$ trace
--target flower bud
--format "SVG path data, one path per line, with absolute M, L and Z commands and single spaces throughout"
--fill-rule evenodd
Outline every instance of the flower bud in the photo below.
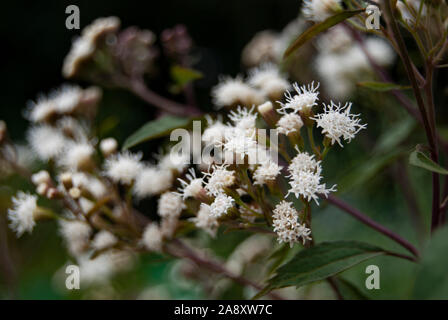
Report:
M 117 142 L 114 138 L 105 138 L 107 139 L 103 139 L 100 143 L 100 149 L 104 157 L 107 157 L 116 152 L 117 150 L 118 143 Z
M 279 118 L 273 106 L 272 102 L 268 101 L 258 106 L 258 111 L 269 126 L 274 127 Z

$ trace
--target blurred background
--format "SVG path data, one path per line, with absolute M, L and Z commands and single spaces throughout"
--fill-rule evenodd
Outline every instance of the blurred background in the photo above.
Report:
M 199 104 L 203 110 L 211 110 L 210 90 L 217 82 L 220 74 L 235 75 L 242 71 L 241 51 L 257 32 L 268 29 L 279 31 L 299 14 L 300 0 L 236 0 L 220 1 L 216 0 L 110 1 L 53 1 L 21 3 L 10 1 L 2 4 L 3 9 L 1 34 L 3 58 L 1 119 L 7 123 L 10 136 L 16 142 L 24 141 L 28 123 L 22 115 L 28 101 L 36 98 L 40 92 L 47 92 L 65 82 L 61 74 L 63 59 L 70 48 L 72 39 L 81 30 L 66 30 L 65 25 L 65 7 L 75 3 L 80 9 L 81 29 L 98 17 L 119 16 L 123 28 L 133 25 L 151 30 L 158 36 L 165 29 L 180 24 L 186 25 L 195 45 L 194 54 L 197 59 L 194 67 L 205 75 L 194 84 Z M 342 152 L 330 155 L 324 171 L 329 184 L 338 183 L 340 195 L 349 202 L 420 247 L 427 229 L 430 209 L 430 195 L 426 186 L 430 186 L 430 175 L 421 170 L 408 167 L 406 158 L 397 155 L 391 156 L 391 150 L 410 151 L 415 145 L 414 141 L 424 141 L 421 130 L 415 130 L 415 123 L 385 94 L 378 94 L 370 101 L 372 94 L 360 88 L 352 97 L 367 123 L 369 133 L 360 136 L 360 141 L 349 145 Z M 69 258 L 53 223 L 39 224 L 34 232 L 19 239 L 7 228 L 6 214 L 11 196 L 21 189 L 32 188 L 16 176 L 1 177 L 0 186 L 0 298 L 17 299 L 140 298 L 163 298 L 186 299 L 208 298 L 200 286 L 182 276 L 189 269 L 161 256 L 142 256 L 133 271 L 118 276 L 106 286 L 87 292 L 69 292 L 58 285 L 58 273 Z M 410 297 L 417 268 L 413 263 L 380 256 L 343 274 L 368 297 L 385 299 Z M 154 110 L 133 94 L 117 89 L 105 89 L 97 120 L 99 137 L 115 136 L 119 143 L 154 116 Z M 364 240 L 401 253 L 400 247 L 336 209 L 322 203 L 313 216 L 313 232 L 318 241 L 348 239 Z M 423 220 L 424 230 L 417 230 L 395 178 L 403 169 L 409 172 L 410 182 L 417 190 L 414 195 Z M 248 234 L 242 233 L 230 233 L 205 242 L 220 257 L 226 258 Z M 368 291 L 364 288 L 365 268 L 369 264 L 378 264 L 382 272 L 382 290 Z M 298 297 L 312 298 L 333 298 L 325 284 L 303 289 Z M 164 79 L 165 62 L 161 59 L 158 63 L 159 78 L 149 86 L 158 92 L 168 92 L 169 79 Z M 446 77 L 438 74 L 436 101 L 437 106 L 446 105 Z M 221 298 L 247 298 L 249 294 L 237 285 L 231 285 L 222 293 Z M 447 136 L 446 108 L 439 108 L 441 132 Z M 159 140 L 140 146 L 147 152 L 157 150 Z M 402 74 L 401 66 L 393 65 L 390 72 L 397 78 Z M 392 123 L 405 119 L 408 123 L 401 123 L 401 132 Z M 390 112 L 394 114 L 389 118 L 383 117 Z

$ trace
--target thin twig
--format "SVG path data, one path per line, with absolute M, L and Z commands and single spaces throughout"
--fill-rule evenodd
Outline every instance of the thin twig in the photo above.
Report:
M 399 244 L 405 248 L 415 256 L 419 258 L 419 253 L 417 249 L 409 242 L 403 238 L 399 235 L 380 224 L 376 222 L 367 216 L 357 209 L 351 206 L 342 200 L 332 195 L 328 195 L 327 201 L 332 204 L 344 211 L 368 226 L 388 237 Z M 326 197 L 322 196 L 323 200 Z
M 175 239 L 171 242 L 178 248 L 183 252 L 180 254 L 168 248 L 169 254 L 176 256 L 180 258 L 186 258 L 193 262 L 197 265 L 208 269 L 216 273 L 221 274 L 228 278 L 229 278 L 242 285 L 252 287 L 258 290 L 262 290 L 264 288 L 257 284 L 246 278 L 237 275 L 226 269 L 223 265 L 199 255 L 192 249 L 179 239 Z M 270 292 L 269 295 L 272 299 L 279 300 L 284 300 L 284 298 L 274 293 Z

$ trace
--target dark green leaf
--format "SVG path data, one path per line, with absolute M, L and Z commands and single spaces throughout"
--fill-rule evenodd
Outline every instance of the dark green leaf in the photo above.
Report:
M 128 149 L 140 143 L 163 136 L 169 134 L 173 130 L 177 128 L 181 128 L 185 127 L 190 123 L 191 119 L 187 118 L 183 118 L 171 116 L 166 116 L 147 123 L 133 134 L 127 138 L 123 145 L 123 149 Z
M 270 279 L 267 287 L 254 298 L 259 298 L 271 290 L 291 286 L 299 287 L 314 282 L 322 280 L 346 270 L 363 261 L 386 253 L 380 248 L 369 244 L 353 241 L 338 241 L 334 242 L 324 242 L 313 247 L 301 251 L 287 263 L 278 269 L 276 276 Z
M 441 174 L 447 175 L 448 174 L 448 170 L 447 170 L 439 165 L 433 161 L 422 152 L 417 149 L 410 154 L 409 161 L 409 163 L 415 166 L 426 169 L 427 170 Z
M 392 83 L 386 82 L 379 82 L 368 81 L 364 82 L 360 82 L 356 85 L 368 88 L 373 90 L 382 92 L 386 91 L 397 90 L 404 90 L 412 88 L 409 86 L 404 86 Z
M 361 292 L 359 288 L 349 281 L 341 277 L 335 277 L 334 280 L 344 300 L 368 300 L 369 298 Z
M 402 143 L 410 134 L 414 128 L 416 123 L 414 119 L 409 116 L 407 116 L 399 122 L 392 126 L 379 137 L 379 140 L 374 149 L 373 154 L 382 154 L 390 152 Z
M 351 17 L 365 11 L 361 8 L 360 10 L 346 11 L 341 12 L 331 17 L 330 17 L 323 21 L 315 24 L 300 35 L 287 49 L 284 54 L 284 58 L 286 58 L 308 41 L 320 33 L 345 20 Z
M 421 262 L 421 266 L 417 274 L 413 292 L 413 299 L 423 300 L 430 299 L 447 299 L 448 295 L 448 274 L 447 270 L 448 262 L 448 228 L 444 227 L 436 232 L 431 239 L 422 256 Z

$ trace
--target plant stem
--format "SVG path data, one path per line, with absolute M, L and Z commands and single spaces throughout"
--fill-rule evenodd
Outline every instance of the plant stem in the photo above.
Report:
M 328 195 L 327 201 L 332 204 L 344 211 L 368 226 L 388 237 L 402 246 L 412 253 L 415 257 L 419 258 L 419 253 L 417 249 L 409 242 L 403 238 L 399 235 L 390 230 L 384 226 L 376 222 L 367 216 L 357 209 L 351 206 L 342 200 L 332 195 Z M 322 196 L 323 200 L 325 198 Z
M 404 64 L 405 69 L 412 86 L 417 103 L 422 119 L 427 138 L 431 151 L 431 159 L 438 164 L 438 157 L 436 133 L 435 127 L 433 122 L 430 123 L 424 102 L 417 81 L 414 69 L 410 60 L 408 52 L 401 34 L 393 15 L 391 4 L 389 0 L 385 0 L 386 18 L 387 23 L 398 45 L 399 53 Z M 438 173 L 433 173 L 433 190 L 432 213 L 431 231 L 434 231 L 438 227 L 440 218 L 439 201 L 440 194 L 439 177 Z M 427 95 L 429 107 L 429 114 L 433 119 L 432 91 L 432 65 L 427 72 L 428 72 L 425 84 L 425 91 Z
M 169 254 L 176 256 L 180 258 L 186 258 L 195 263 L 197 266 L 206 268 L 213 272 L 224 275 L 224 276 L 229 278 L 242 285 L 252 287 L 258 290 L 262 290 L 263 287 L 246 278 L 237 275 L 228 270 L 221 264 L 201 256 L 188 246 L 182 241 L 178 239 L 175 239 L 171 242 L 176 245 L 176 247 L 180 249 L 181 253 L 174 252 L 173 250 L 167 249 Z M 284 300 L 284 298 L 274 293 L 270 292 L 268 295 L 273 299 L 278 300 Z
M 143 79 L 138 78 L 136 79 L 132 79 L 129 81 L 128 88 L 134 93 L 148 103 L 155 106 L 163 111 L 176 115 L 181 116 L 197 116 L 201 114 L 200 110 L 193 106 L 181 104 L 171 100 L 163 97 L 157 94 L 148 88 L 144 83 Z

